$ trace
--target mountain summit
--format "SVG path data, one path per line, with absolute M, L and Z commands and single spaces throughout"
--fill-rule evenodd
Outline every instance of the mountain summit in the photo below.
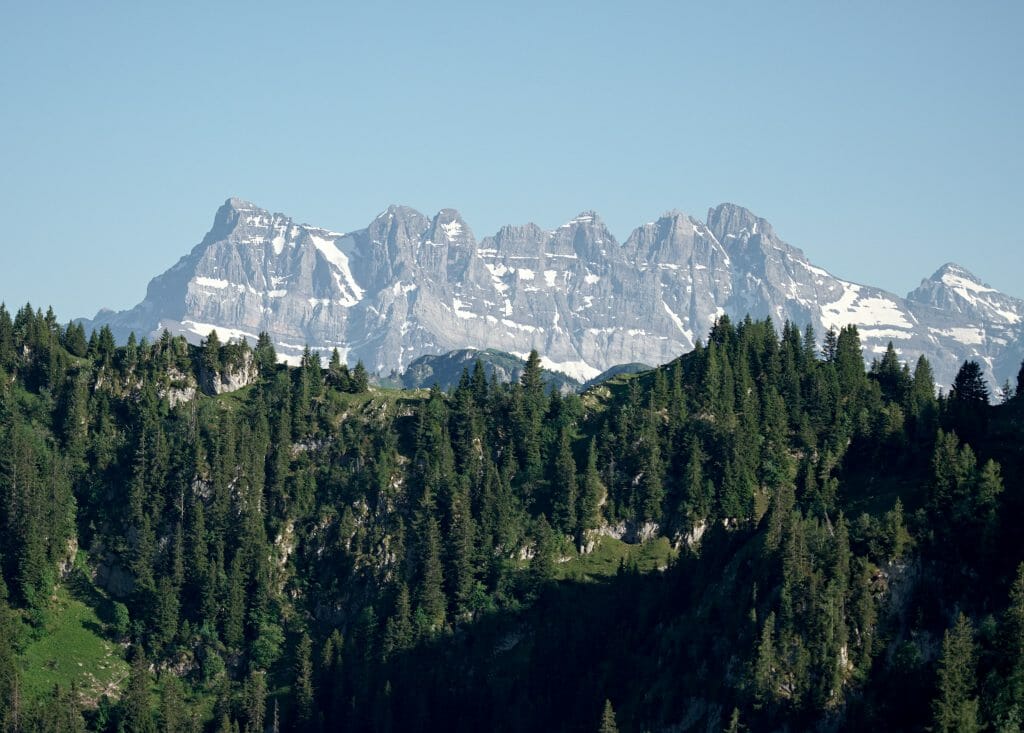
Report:
M 344 234 L 304 224 L 233 197 L 219 208 L 207 236 L 171 268 L 151 281 L 144 301 L 128 311 L 98 313 L 91 325 L 109 324 L 117 336 L 158 334 L 166 329 L 198 341 L 215 328 L 223 338 L 249 338 L 267 330 L 285 358 L 296 358 L 306 344 L 321 350 L 336 348 L 350 363 L 360 359 L 376 372 L 402 371 L 416 357 L 470 347 L 522 354 L 537 348 L 550 366 L 583 381 L 620 362 L 662 363 L 692 348 L 719 316 L 764 318 L 812 325 L 821 337 L 826 329 L 857 324 L 868 359 L 883 352 L 890 340 L 904 360 L 927 355 L 941 384 L 948 384 L 965 357 L 980 360 L 994 381 L 1015 374 L 1022 356 L 1023 302 L 992 289 L 958 265 L 946 264 L 905 298 L 835 277 L 778 237 L 770 223 L 734 203 L 710 208 L 704 222 L 674 210 L 638 228 L 620 245 L 595 212 L 585 211 L 551 231 L 532 224 L 505 227 L 478 242 L 458 210 L 443 209 L 431 218 L 407 206 L 390 206 L 364 228 Z

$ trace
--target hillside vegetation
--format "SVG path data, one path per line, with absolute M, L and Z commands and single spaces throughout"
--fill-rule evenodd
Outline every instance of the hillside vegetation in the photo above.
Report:
M 817 337 L 790 324 L 721 318 L 694 351 L 654 370 L 614 377 L 580 396 L 548 390 L 535 352 L 515 384 L 499 384 L 477 362 L 450 391 L 373 389 L 361 364 L 351 370 L 335 356 L 325 370 L 308 350 L 297 368 L 279 365 L 271 342 L 221 344 L 214 333 L 199 348 L 173 337 L 117 345 L 106 328 L 92 334 L 29 307 L 0 315 L 0 726 L 12 731 L 140 731 L 673 730 L 1020 730 L 1024 707 L 1024 551 L 1017 540 L 1024 502 L 1024 396 L 993 406 L 979 365 L 966 361 L 949 390 L 937 397 L 928 361 L 902 365 L 892 348 L 866 370 L 856 328 Z

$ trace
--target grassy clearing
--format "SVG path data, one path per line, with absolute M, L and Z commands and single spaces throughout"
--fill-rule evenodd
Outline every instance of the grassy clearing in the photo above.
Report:
M 95 704 L 103 694 L 116 699 L 130 672 L 120 645 L 104 637 L 104 627 L 96 609 L 76 597 L 65 586 L 59 586 L 43 627 L 28 631 L 28 641 L 20 658 L 24 690 L 27 697 L 35 699 L 49 698 L 55 685 L 67 689 L 74 683 L 87 703 Z
M 616 574 L 623 563 L 628 566 L 634 564 L 641 573 L 663 570 L 676 555 L 667 538 L 662 537 L 640 544 L 631 545 L 611 537 L 601 537 L 592 553 L 575 557 L 569 561 L 557 565 L 557 578 L 578 581 L 592 580 L 606 577 Z

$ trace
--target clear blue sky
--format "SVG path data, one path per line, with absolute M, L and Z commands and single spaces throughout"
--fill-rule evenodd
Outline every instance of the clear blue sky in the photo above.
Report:
M 905 293 L 945 261 L 956 260 L 999 289 L 1024 297 L 1024 41 L 1024 2 L 769 2 L 600 2 L 270 3 L 5 3 L 0 38 L 0 301 L 54 306 L 62 319 L 92 315 L 100 306 L 126 308 L 142 298 L 147 283 L 202 239 L 220 202 L 233 194 L 304 221 L 340 230 L 361 228 L 392 201 L 431 213 L 444 206 L 459 208 L 479 238 L 510 222 L 554 227 L 585 209 L 597 209 L 618 238 L 673 207 L 702 218 L 708 207 L 723 201 L 741 203 L 772 222 L 780 235 L 839 276 Z

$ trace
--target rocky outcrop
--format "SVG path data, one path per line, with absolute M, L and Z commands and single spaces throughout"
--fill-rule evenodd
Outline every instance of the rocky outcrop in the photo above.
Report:
M 208 395 L 217 395 L 239 390 L 254 383 L 259 377 L 259 371 L 251 351 L 246 350 L 238 358 L 238 363 L 230 363 L 223 365 L 220 370 L 213 371 L 204 367 L 200 369 L 200 383 L 204 392 Z

